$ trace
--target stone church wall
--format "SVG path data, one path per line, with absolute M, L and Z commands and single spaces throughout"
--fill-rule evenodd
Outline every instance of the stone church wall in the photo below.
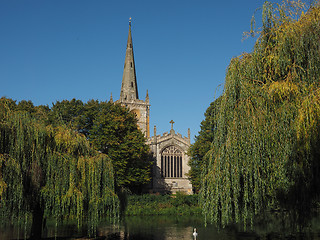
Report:
M 165 133 L 162 135 L 154 136 L 147 141 L 147 143 L 150 147 L 154 157 L 153 182 L 153 192 L 161 192 L 159 193 L 168 192 L 174 193 L 179 192 L 184 192 L 188 194 L 192 194 L 192 186 L 186 174 L 190 171 L 190 166 L 188 166 L 189 158 L 187 151 L 190 145 L 190 138 L 182 137 L 181 134 L 176 134 L 174 130 L 172 129 L 169 134 Z M 182 152 L 182 177 L 164 177 L 161 172 L 162 164 L 161 159 L 163 151 L 171 146 L 173 146 L 178 149 Z

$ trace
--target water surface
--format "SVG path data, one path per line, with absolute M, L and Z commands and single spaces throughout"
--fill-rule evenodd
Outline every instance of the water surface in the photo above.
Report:
M 259 225 L 253 230 L 247 230 L 245 231 L 238 226 L 230 226 L 220 230 L 216 227 L 212 225 L 204 226 L 203 218 L 199 216 L 191 216 L 185 217 L 177 216 L 168 217 L 153 216 L 149 217 L 128 217 L 121 223 L 115 224 L 111 224 L 106 221 L 102 222 L 97 228 L 96 235 L 98 239 L 117 240 L 195 240 L 192 234 L 195 227 L 198 233 L 197 240 L 241 240 L 266 239 L 270 240 L 277 239 L 283 239 L 320 240 L 320 217 L 316 218 L 311 222 L 310 226 L 300 233 L 289 231 L 284 233 L 278 224 L 267 223 Z M 61 226 L 56 226 L 55 222 L 48 222 L 47 226 L 42 237 L 49 239 L 61 239 L 65 240 L 78 239 L 87 239 L 87 228 L 78 229 L 76 223 L 72 222 L 68 222 Z M 15 239 L 23 239 L 28 237 L 28 233 L 24 232 L 24 228 L 9 227 L 8 226 L 0 228 L 0 240 Z

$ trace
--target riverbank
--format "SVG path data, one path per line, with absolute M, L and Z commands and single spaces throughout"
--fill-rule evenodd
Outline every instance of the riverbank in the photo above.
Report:
M 201 215 L 201 209 L 198 203 L 198 195 L 187 195 L 179 193 L 175 195 L 152 195 L 148 194 L 142 195 L 132 195 L 128 196 L 127 209 L 126 207 L 125 214 L 127 216 L 164 216 L 175 215 L 184 216 L 197 215 Z

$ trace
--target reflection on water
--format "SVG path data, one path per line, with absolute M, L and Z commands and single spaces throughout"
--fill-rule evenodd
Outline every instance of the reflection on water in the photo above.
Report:
M 203 223 L 202 219 L 198 217 L 191 217 L 187 218 L 179 217 L 148 217 L 144 218 L 136 217 L 131 217 L 126 219 L 120 228 L 109 226 L 101 227 L 99 229 L 99 235 L 107 236 L 107 239 L 132 240 L 140 239 L 143 240 L 176 240 L 178 239 L 183 240 L 187 240 L 194 239 L 193 234 L 193 230 L 196 226 L 199 233 L 197 239 L 229 239 L 231 238 L 221 232 L 219 234 L 216 228 L 200 228 Z M 200 231 L 204 235 L 200 238 Z M 212 237 L 208 238 L 208 233 Z
M 106 222 L 101 223 L 97 230 L 97 239 L 118 240 L 194 240 L 193 233 L 193 229 L 197 228 L 197 240 L 243 240 L 264 239 L 268 240 L 279 239 L 305 239 L 320 240 L 320 218 L 314 220 L 309 228 L 303 233 L 285 233 L 280 231 L 277 225 L 270 229 L 271 224 L 258 226 L 254 231 L 239 231 L 236 226 L 231 226 L 224 229 L 220 230 L 213 226 L 204 227 L 203 220 L 201 217 L 189 216 L 191 217 L 157 217 L 128 217 L 122 224 L 110 224 Z M 67 240 L 82 238 L 88 234 L 86 229 L 78 229 L 75 223 L 69 223 L 62 226 L 57 226 L 53 223 L 49 223 L 43 234 L 44 238 Z M 11 227 L 0 228 L 0 240 L 15 239 L 24 239 L 28 237 L 23 230 L 23 227 L 19 229 Z
M 196 226 L 198 234 L 197 240 L 209 239 L 210 240 L 249 240 L 266 239 L 270 240 L 281 239 L 320 240 L 320 222 L 318 218 L 313 224 L 314 226 L 306 232 L 298 234 L 296 233 L 287 233 L 276 230 L 279 226 L 274 226 L 274 231 L 270 230 L 270 223 L 268 226 L 268 232 L 264 231 L 261 225 L 257 231 L 241 231 L 235 226 L 230 226 L 224 229 L 220 230 L 213 226 L 204 227 L 203 220 L 202 218 L 192 216 L 187 218 L 181 217 L 173 217 L 169 218 L 161 217 L 151 217 L 147 218 L 133 217 L 127 218 L 125 223 L 121 227 L 103 226 L 99 227 L 99 236 L 107 236 L 107 239 L 116 240 L 134 240 L 138 239 L 143 240 L 190 240 L 195 239 L 193 236 L 193 230 Z

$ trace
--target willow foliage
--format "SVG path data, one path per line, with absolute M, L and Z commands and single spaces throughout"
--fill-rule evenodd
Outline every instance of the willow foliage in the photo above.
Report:
M 256 215 L 261 214 L 269 210 L 285 209 L 295 213 L 299 217 L 302 212 L 308 211 L 312 208 L 312 204 L 319 200 L 320 188 L 320 91 L 319 85 L 320 71 L 320 8 L 318 4 L 309 9 L 307 13 L 303 13 L 301 1 L 289 1 L 291 3 L 275 6 L 267 2 L 263 5 L 263 27 L 253 52 L 232 59 L 227 72 L 224 92 L 216 112 L 217 120 L 213 143 L 210 150 L 207 154 L 207 163 L 202 174 L 202 184 L 200 200 L 207 220 L 217 222 L 223 225 L 233 222 L 242 222 L 246 225 L 252 224 Z
M 109 216 L 114 218 L 117 214 L 118 200 L 114 192 L 113 167 L 108 157 L 91 149 L 87 140 L 77 133 L 62 126 L 54 127 L 50 125 L 46 126 L 33 118 L 29 114 L 13 113 L 7 112 L 6 116 L 0 123 L 0 211 L 2 219 L 10 219 L 14 222 L 18 219 L 24 219 L 31 214 L 33 218 L 33 225 L 31 231 L 31 237 L 41 236 L 41 227 L 43 223 L 43 218 L 53 217 L 58 220 L 71 219 L 77 219 L 79 226 L 84 219 L 92 228 L 102 218 Z

